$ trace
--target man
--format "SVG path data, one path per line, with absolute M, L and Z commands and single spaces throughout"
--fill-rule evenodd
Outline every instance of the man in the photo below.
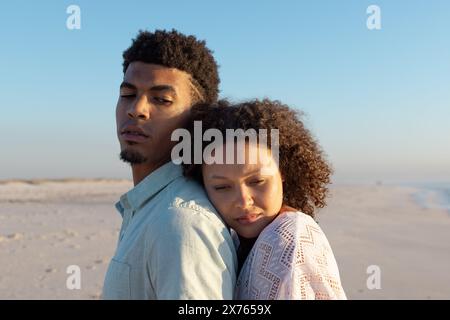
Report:
M 236 254 L 230 234 L 199 184 L 182 176 L 182 167 L 170 162 L 171 148 L 177 143 L 171 141 L 171 132 L 186 125 L 192 105 L 199 102 L 211 103 L 217 100 L 219 79 L 215 60 L 203 41 L 199 41 L 194 37 L 181 34 L 174 30 L 169 32 L 158 30 L 152 33 L 141 31 L 128 49 L 123 54 L 123 65 L 124 77 L 116 110 L 117 132 L 121 148 L 120 158 L 131 165 L 134 188 L 122 196 L 116 206 L 123 218 L 117 249 L 106 274 L 103 291 L 104 299 L 232 299 L 236 277 Z

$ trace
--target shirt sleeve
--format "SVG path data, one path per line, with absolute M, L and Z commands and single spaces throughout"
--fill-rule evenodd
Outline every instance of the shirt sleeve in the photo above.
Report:
M 228 230 L 216 217 L 210 217 L 201 212 L 187 208 L 171 208 L 165 217 L 156 221 L 154 225 L 157 229 L 157 235 L 149 245 L 148 268 L 151 283 L 158 299 L 188 300 L 203 299 L 232 299 L 233 292 L 236 280 L 236 256 L 232 240 Z
M 295 246 L 292 258 L 292 267 L 290 275 L 282 281 L 292 283 L 292 290 L 289 291 L 287 298 L 292 299 L 324 299 L 328 300 L 333 299 L 347 299 L 341 284 L 338 267 L 330 245 L 324 233 L 317 223 L 309 216 L 305 216 L 302 223 L 296 226 Z
M 251 257 L 252 263 L 248 278 L 249 280 L 248 286 L 250 296 L 257 299 L 293 300 L 316 299 L 347 299 L 340 281 L 337 264 L 326 236 L 316 222 L 310 216 L 297 212 L 282 214 L 286 215 L 278 218 L 262 232 L 254 248 L 254 256 Z

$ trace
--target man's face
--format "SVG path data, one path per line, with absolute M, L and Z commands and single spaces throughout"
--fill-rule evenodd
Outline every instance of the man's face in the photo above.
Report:
M 173 130 L 184 126 L 191 107 L 191 82 L 188 74 L 177 69 L 140 62 L 133 62 L 128 66 L 122 83 L 120 87 L 120 95 L 116 109 L 117 132 L 121 148 L 121 159 L 133 165 L 142 165 L 151 168 L 161 165 L 169 160 L 171 148 L 177 142 L 171 142 L 170 137 Z

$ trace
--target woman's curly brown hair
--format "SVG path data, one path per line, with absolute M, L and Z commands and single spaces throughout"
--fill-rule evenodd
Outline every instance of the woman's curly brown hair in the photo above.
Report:
M 304 114 L 294 110 L 278 101 L 264 100 L 251 101 L 233 105 L 223 100 L 214 105 L 196 105 L 191 111 L 191 120 L 188 128 L 193 137 L 193 121 L 202 121 L 202 133 L 211 128 L 217 128 L 225 137 L 226 129 L 267 129 L 268 138 L 267 145 L 271 147 L 270 135 L 271 129 L 279 129 L 279 167 L 283 181 L 283 204 L 297 209 L 315 218 L 315 208 L 321 208 L 325 206 L 332 170 L 317 142 L 299 119 Z M 203 184 L 201 165 L 197 164 L 183 164 L 184 175 L 196 179 Z M 203 142 L 202 151 L 209 142 Z

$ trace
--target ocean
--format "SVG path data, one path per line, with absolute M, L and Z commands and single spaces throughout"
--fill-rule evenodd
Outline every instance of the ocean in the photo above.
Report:
M 421 183 L 419 184 L 407 184 L 410 186 L 418 188 L 419 190 L 414 196 L 414 200 L 421 206 L 424 208 L 433 208 L 444 209 L 450 213 L 450 183 Z

